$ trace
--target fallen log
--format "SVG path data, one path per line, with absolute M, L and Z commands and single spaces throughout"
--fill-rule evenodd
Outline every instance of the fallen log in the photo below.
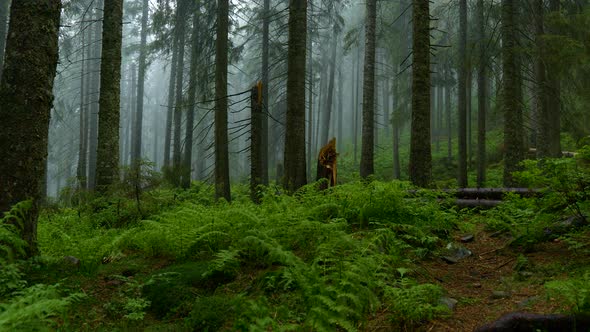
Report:
M 476 199 L 456 199 L 454 204 L 460 208 L 473 208 L 488 209 L 493 208 L 501 204 L 503 202 L 500 200 L 496 200 Z
M 587 332 L 590 328 L 590 316 L 584 315 L 543 314 L 538 314 L 519 312 L 515 312 L 503 315 L 500 319 L 477 328 L 474 332 L 518 332 L 541 331 L 555 332 L 568 331 L 582 331 Z
M 433 189 L 429 192 L 444 194 L 445 195 L 452 195 L 458 198 L 471 199 L 501 200 L 507 193 L 514 193 L 526 197 L 534 197 L 541 196 L 543 193 L 541 189 L 520 188 L 454 188 L 452 189 Z M 424 190 L 409 190 L 407 194 L 416 195 Z

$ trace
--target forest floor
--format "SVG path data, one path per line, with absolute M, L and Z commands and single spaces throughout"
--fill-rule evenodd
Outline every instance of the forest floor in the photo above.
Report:
M 471 251 L 472 255 L 454 264 L 450 264 L 441 259 L 430 260 L 417 263 L 418 281 L 436 284 L 444 288 L 449 298 L 458 300 L 450 317 L 436 319 L 421 327 L 422 331 L 472 331 L 479 326 L 495 320 L 508 313 L 518 311 L 544 314 L 568 311 L 558 302 L 546 295 L 544 283 L 551 280 L 568 279 L 568 272 L 587 265 L 589 259 L 581 255 L 574 255 L 563 242 L 557 240 L 536 245 L 529 253 L 510 247 L 512 238 L 485 231 L 483 225 L 477 225 L 473 233 L 474 241 L 462 244 Z M 371 324 L 370 330 L 388 330 L 379 328 L 378 324 Z M 463 234 L 458 233 L 454 237 L 459 244 Z

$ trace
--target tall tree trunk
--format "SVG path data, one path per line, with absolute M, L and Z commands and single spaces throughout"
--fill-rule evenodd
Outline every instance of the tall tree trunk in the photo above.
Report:
M 289 0 L 289 31 L 288 54 L 286 131 L 285 136 L 284 163 L 285 170 L 284 186 L 288 191 L 293 192 L 306 184 L 305 136 L 305 76 L 300 73 L 305 73 L 306 61 L 307 15 L 307 0 Z
M 330 68 L 328 80 L 329 81 L 327 91 L 327 95 L 322 114 L 322 125 L 321 138 L 319 142 L 319 146 L 323 146 L 327 144 L 329 139 L 330 133 L 330 129 L 331 115 L 333 106 L 336 66 L 336 54 L 337 38 L 338 30 L 337 25 L 338 24 L 334 23 L 333 30 L 333 38 L 331 42 L 330 61 Z
M 401 169 L 399 155 L 400 118 L 401 108 L 400 98 L 401 94 L 400 83 L 400 79 L 396 78 L 393 83 L 394 87 L 393 109 L 391 117 L 392 121 L 391 122 L 393 134 L 393 178 L 398 180 L 401 179 Z M 398 65 L 398 73 L 400 68 Z
M 87 122 L 87 102 L 88 104 L 87 95 L 88 97 L 86 82 L 87 82 L 86 61 L 86 54 L 84 48 L 90 47 L 90 43 L 86 44 L 85 42 L 86 32 L 81 32 L 82 49 L 81 56 L 82 56 L 80 70 L 80 87 L 79 126 L 79 149 L 78 154 L 77 177 L 80 190 L 86 188 L 87 159 L 87 139 L 88 135 Z M 83 20 L 85 20 L 85 16 L 83 16 Z
M 391 124 L 390 113 L 390 106 L 389 75 L 386 73 L 384 77 L 383 84 L 383 92 L 382 96 L 383 100 L 383 120 L 385 128 L 384 129 L 385 133 L 385 137 L 390 137 L 390 128 Z M 384 59 L 385 61 L 385 56 Z
M 124 146 L 120 161 L 121 165 L 129 165 L 128 161 L 133 160 L 133 156 L 135 153 L 134 139 L 133 135 L 137 129 L 136 117 L 135 117 L 137 93 L 137 68 L 135 63 L 132 61 L 129 67 L 130 77 L 128 85 L 130 86 L 127 96 L 128 102 L 128 106 L 125 113 L 126 128 L 120 132 L 124 141 Z
M 374 132 L 375 94 L 375 73 L 376 39 L 376 0 L 366 0 L 366 9 L 365 36 L 366 39 L 363 85 L 363 105 L 361 155 L 360 168 L 360 174 L 361 178 L 365 179 L 374 173 Z
M 184 64 L 185 42 L 185 14 L 187 2 L 186 0 L 180 0 L 177 8 L 175 32 L 177 36 L 178 44 L 177 72 L 176 77 L 175 99 L 174 118 L 174 130 L 173 143 L 174 147 L 173 156 L 173 161 L 172 182 L 176 187 L 180 186 L 181 170 L 181 157 L 182 153 L 181 148 L 181 125 L 182 115 L 184 107 L 182 98 L 183 94 Z
M 343 117 L 344 113 L 343 102 L 343 78 L 341 65 L 343 56 L 341 56 L 340 59 L 338 71 L 338 106 L 336 110 L 337 122 L 338 131 L 337 132 L 337 151 L 339 151 L 344 147 L 343 138 Z
M 193 145 L 194 117 L 196 110 L 196 104 L 197 76 L 197 71 L 199 63 L 200 47 L 201 47 L 199 34 L 200 28 L 199 20 L 200 2 L 198 0 L 194 7 L 192 36 L 191 45 L 191 59 L 189 77 L 188 104 L 188 109 L 186 121 L 185 136 L 185 145 L 182 172 L 182 187 L 186 189 L 190 188 L 191 180 L 192 156 Z M 203 158 L 203 156 L 198 157 Z
M 228 0 L 218 0 L 217 19 L 217 32 L 215 62 L 216 62 L 215 83 L 215 176 L 216 198 L 225 198 L 228 202 L 231 201 L 229 171 L 228 131 L 228 110 L 227 87 L 228 61 L 228 42 L 229 8 Z
M 503 85 L 502 108 L 504 115 L 504 146 L 505 150 L 504 159 L 504 184 L 507 188 L 517 186 L 516 182 L 511 174 L 519 169 L 518 164 L 524 159 L 522 115 L 520 87 L 520 69 L 517 52 L 517 28 L 516 7 L 515 0 L 502 0 L 502 27 L 501 25 L 502 47 Z
M 61 0 L 47 0 L 45 1 L 15 1 L 11 8 L 11 17 L 5 55 L 4 73 L 0 81 L 0 122 L 4 128 L 0 132 L 0 150 L 2 154 L 2 161 L 0 165 L 0 219 L 17 202 L 32 199 L 32 205 L 23 221 L 23 227 L 20 231 L 22 238 L 28 243 L 27 254 L 31 256 L 37 253 L 37 222 L 40 201 L 43 195 L 42 190 L 43 179 L 46 171 L 46 163 L 50 112 L 53 101 L 53 85 L 58 59 L 58 37 L 61 7 Z
M 556 65 L 547 66 L 547 84 L 548 88 L 547 109 L 547 116 L 550 125 L 547 129 L 548 143 L 549 148 L 546 156 L 556 158 L 561 156 L 560 130 L 561 124 L 560 118 L 561 112 L 561 87 L 558 73 L 556 69 Z M 560 11 L 560 0 L 550 0 L 550 9 L 554 14 Z M 550 33 L 556 35 L 560 33 L 555 27 L 549 27 Z
M 477 154 L 477 186 L 482 188 L 485 184 L 486 178 L 486 127 L 487 101 L 488 98 L 487 93 L 487 65 L 488 61 L 487 58 L 485 24 L 484 0 L 478 0 L 477 5 L 478 36 L 479 44 L 479 57 L 478 80 L 478 131 Z
M 99 0 L 96 5 L 94 17 L 96 21 L 94 25 L 94 36 L 92 42 L 94 45 L 92 58 L 94 59 L 91 70 L 88 71 L 92 74 L 92 84 L 90 87 L 90 92 L 91 106 L 89 119 L 90 123 L 89 128 L 89 156 L 88 187 L 90 190 L 94 190 L 96 186 L 97 162 L 98 130 L 99 104 L 98 100 L 100 93 L 100 75 L 102 47 L 101 40 L 103 21 L 100 13 L 103 13 L 103 1 Z
M 164 159 L 163 163 L 165 168 L 169 169 L 171 165 L 170 163 L 172 136 L 172 126 L 174 111 L 175 89 L 176 83 L 177 67 L 178 49 L 179 45 L 176 33 L 173 39 L 171 64 L 169 81 L 168 96 L 168 105 L 167 112 L 165 133 L 164 148 Z
M 99 114 L 98 142 L 97 153 L 97 175 L 96 184 L 98 192 L 106 192 L 108 187 L 119 179 L 119 131 L 121 56 L 122 32 L 123 0 L 105 0 L 104 9 L 102 44 L 102 52 L 99 105 L 100 109 Z
M 142 134 L 144 99 L 146 62 L 147 52 L 146 46 L 147 42 L 147 25 L 149 13 L 149 0 L 142 0 L 142 17 L 141 30 L 140 51 L 138 63 L 138 71 L 136 104 L 135 123 L 135 129 L 133 133 L 133 149 L 132 162 L 135 167 L 137 172 L 139 172 L 139 162 L 142 156 Z
M 255 203 L 260 203 L 261 197 L 259 187 L 262 183 L 261 175 L 263 166 L 261 157 L 262 149 L 263 110 L 262 101 L 261 90 L 259 86 L 254 86 L 251 90 L 251 123 L 250 150 L 251 154 L 250 163 L 250 192 L 251 200 Z
M 467 98 L 466 94 L 467 90 L 467 60 L 466 53 L 467 31 L 467 7 L 466 0 L 460 0 L 459 3 L 459 36 L 459 52 L 458 67 L 459 71 L 458 84 L 458 124 L 459 122 L 458 135 L 458 186 L 463 188 L 468 186 L 467 173 L 467 124 L 466 120 L 467 114 Z
M 544 53 L 546 51 L 542 40 L 544 33 L 544 0 L 535 0 L 534 5 L 535 29 L 536 45 L 538 54 L 535 60 L 535 76 L 536 84 L 535 91 L 536 121 L 537 125 L 536 138 L 536 152 L 538 158 L 545 158 L 550 156 L 550 149 L 549 134 L 551 126 L 551 121 L 548 109 L 549 92 L 545 65 L 546 57 Z
M 431 182 L 431 163 L 430 126 L 430 90 L 431 86 L 430 77 L 430 28 L 429 5 L 429 1 L 413 0 L 413 60 L 412 83 L 412 114 L 411 135 L 410 158 L 409 169 L 410 179 L 414 185 L 425 187 Z
M 0 4 L 0 80 L 3 72 L 5 49 L 7 36 L 8 26 L 10 15 L 10 8 L 11 0 L 3 0 Z
M 450 166 L 452 159 L 452 111 L 451 94 L 452 84 L 450 83 L 452 79 L 452 72 L 448 63 L 445 67 L 445 102 L 446 111 L 447 137 L 447 161 Z
M 270 0 L 264 0 L 263 7 L 263 20 L 262 57 L 262 100 L 263 104 L 262 117 L 262 132 L 261 161 L 262 165 L 261 176 L 261 183 L 268 186 L 269 180 L 268 170 L 269 160 L 269 116 L 268 118 L 269 110 L 269 60 L 269 42 L 270 38 L 269 36 L 270 14 Z
M 313 48 L 312 29 L 313 23 L 310 18 L 307 25 L 307 34 L 308 32 L 307 44 L 308 54 L 307 52 L 308 80 L 308 130 L 307 153 L 307 174 L 308 180 L 312 179 L 311 169 L 313 154 L 313 132 L 314 128 L 313 123 L 313 92 L 314 84 L 313 61 Z M 313 0 L 309 0 L 309 16 L 313 17 Z

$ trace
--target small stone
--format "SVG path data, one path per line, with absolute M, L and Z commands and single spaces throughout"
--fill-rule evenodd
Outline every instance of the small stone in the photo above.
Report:
M 493 291 L 492 296 L 493 299 L 499 299 L 508 298 L 510 297 L 510 293 L 505 291 Z
M 474 235 L 470 234 L 466 235 L 460 238 L 461 242 L 466 243 L 472 242 L 474 239 Z
M 527 279 L 525 278 L 529 278 L 532 277 L 534 274 L 532 272 L 526 271 L 519 271 L 518 274 L 521 277 Z
M 457 300 L 449 297 L 442 297 L 439 301 L 439 302 L 441 305 L 445 305 L 449 310 L 453 311 L 455 307 L 458 302 Z
M 65 256 L 63 259 L 63 261 L 69 265 L 76 267 L 79 267 L 81 262 L 80 261 L 79 259 L 73 256 Z
M 473 283 L 472 286 L 474 288 L 480 288 L 482 287 L 481 283 Z
M 460 245 L 458 245 L 454 243 L 449 243 L 446 248 L 446 254 L 440 257 L 446 262 L 450 264 L 454 264 L 458 262 L 459 260 L 463 259 L 472 255 L 472 252 L 466 248 Z

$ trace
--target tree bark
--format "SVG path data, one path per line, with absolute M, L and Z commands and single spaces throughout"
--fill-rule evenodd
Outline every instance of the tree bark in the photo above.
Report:
M 103 7 L 103 1 L 99 0 L 96 5 L 94 16 L 96 22 L 94 25 L 94 35 L 92 43 L 94 44 L 92 59 L 96 59 L 93 62 L 92 69 L 88 71 L 92 73 L 92 84 L 90 87 L 90 92 L 91 106 L 89 120 L 89 154 L 88 187 L 90 190 L 94 190 L 96 186 L 97 162 L 98 130 L 99 105 L 98 98 L 100 94 L 100 78 L 101 58 L 102 50 L 101 37 L 103 22 L 101 15 Z
M 333 28 L 333 32 L 331 44 L 330 56 L 328 84 L 327 95 L 325 103 L 322 114 L 323 114 L 322 123 L 323 126 L 322 131 L 322 135 L 318 145 L 322 146 L 327 145 L 330 134 L 330 126 L 334 101 L 334 97 L 336 66 L 336 52 L 338 28 L 336 23 L 334 23 Z
M 269 122 L 269 80 L 269 42 L 270 38 L 269 36 L 270 14 L 270 0 L 264 0 L 263 5 L 263 23 L 262 54 L 262 99 L 263 103 L 262 116 L 262 132 L 261 161 L 262 165 L 261 176 L 261 183 L 268 186 L 269 180 L 268 170 L 269 166 Z
M 0 84 L 0 122 L 4 128 L 0 132 L 0 150 L 2 154 L 2 161 L 0 165 L 0 219 L 17 202 L 32 199 L 32 206 L 26 215 L 21 233 L 22 238 L 28 243 L 27 255 L 31 256 L 37 253 L 36 242 L 37 236 L 37 222 L 40 200 L 42 196 L 42 184 L 46 169 L 47 148 L 50 113 L 53 102 L 53 85 L 58 59 L 58 37 L 61 7 L 61 0 L 48 0 L 44 1 L 15 1 L 11 8 L 11 17 L 5 55 L 4 71 Z
M 255 203 L 260 203 L 261 197 L 259 187 L 262 183 L 262 170 L 263 166 L 262 155 L 262 144 L 263 140 L 262 136 L 263 124 L 262 90 L 258 85 L 251 88 L 251 135 L 250 140 L 251 144 L 250 149 L 251 154 L 250 163 L 250 192 L 251 200 Z
M 183 188 L 187 189 L 190 188 L 191 180 L 192 159 L 194 122 L 194 115 L 196 111 L 196 106 L 197 76 L 198 63 L 200 54 L 199 50 L 201 46 L 200 43 L 200 36 L 199 32 L 201 27 L 199 21 L 200 1 L 196 1 L 193 11 L 193 24 L 191 46 L 191 59 L 189 73 L 188 108 L 186 120 L 185 135 L 185 146 L 183 160 L 181 184 Z M 198 156 L 201 158 L 204 156 Z
M 215 86 L 215 177 L 216 199 L 225 198 L 229 203 L 231 200 L 229 170 L 228 129 L 228 109 L 227 86 L 228 62 L 228 42 L 229 0 L 218 0 L 217 17 L 217 32 L 215 61 L 216 63 Z
M 178 47 L 177 65 L 175 96 L 174 120 L 173 141 L 173 169 L 171 174 L 172 178 L 171 178 L 173 185 L 179 187 L 181 184 L 181 158 L 182 154 L 181 147 L 181 125 L 182 115 L 184 107 L 183 102 L 184 63 L 185 43 L 185 15 L 187 4 L 187 0 L 180 0 L 178 3 L 176 18 L 175 34 L 177 35 Z
M 177 69 L 178 47 L 178 43 L 177 34 L 175 34 L 173 39 L 171 64 L 169 81 L 168 96 L 168 105 L 167 112 L 165 133 L 164 148 L 164 159 L 163 163 L 165 168 L 169 169 L 171 160 L 170 158 L 171 152 L 172 126 L 174 111 L 175 92 L 176 82 Z
M 478 127 L 477 160 L 477 186 L 482 188 L 485 184 L 486 178 L 486 127 L 487 101 L 487 65 L 488 61 L 487 58 L 485 25 L 484 0 L 478 0 L 477 5 L 478 34 L 479 44 L 479 57 L 478 80 Z
M 311 169 L 313 153 L 312 144 L 313 146 L 313 132 L 314 128 L 313 123 L 313 92 L 314 84 L 313 61 L 313 47 L 312 20 L 309 20 L 307 24 L 307 31 L 308 35 L 307 42 L 307 48 L 309 52 L 307 53 L 308 79 L 308 130 L 307 153 L 307 172 L 308 180 L 312 179 Z M 309 0 L 309 16 L 312 17 L 313 13 L 313 0 Z
M 514 187 L 518 185 L 511 174 L 519 169 L 518 164 L 524 159 L 521 98 L 520 89 L 520 69 L 516 47 L 518 47 L 517 38 L 516 0 L 502 0 L 502 27 L 501 25 L 502 47 L 503 84 L 502 107 L 504 115 L 504 145 L 505 149 L 504 160 L 504 186 Z
M 307 0 L 289 0 L 289 20 L 288 27 L 289 31 L 288 54 L 287 93 L 287 106 L 284 161 L 285 174 L 284 179 L 284 187 L 290 192 L 294 192 L 306 183 L 305 124 L 305 76 L 300 73 L 305 73 L 306 61 L 307 13 Z
M 430 129 L 430 90 L 431 86 L 430 77 L 430 28 L 429 5 L 429 1 L 413 0 L 413 60 L 412 83 L 412 115 L 410 156 L 409 169 L 410 179 L 414 185 L 424 187 L 430 184 L 431 178 L 431 160 Z
M 7 36 L 8 26 L 10 15 L 10 10 L 11 0 L 3 0 L 0 4 L 0 79 L 1 79 L 3 71 L 6 42 Z
M 142 156 L 142 133 L 143 115 L 144 101 L 145 81 L 146 63 L 147 51 L 146 47 L 147 41 L 147 25 L 149 13 L 149 0 L 142 0 L 142 15 L 140 48 L 140 52 L 138 62 L 137 94 L 136 98 L 135 129 L 133 133 L 133 149 L 132 162 L 135 167 L 137 172 L 139 171 L 139 162 Z
M 363 102 L 362 125 L 361 159 L 360 164 L 360 174 L 361 178 L 365 179 L 374 173 L 374 124 L 375 102 L 375 74 L 376 40 L 376 0 L 366 0 L 365 45 L 365 55 L 363 83 Z
M 99 118 L 97 160 L 97 174 L 96 185 L 99 192 L 106 192 L 108 187 L 119 180 L 119 133 L 120 99 L 121 56 L 122 34 L 123 0 L 105 0 L 102 39 L 102 52 L 99 105 Z
M 467 7 L 466 0 L 459 0 L 459 16 L 460 20 L 459 27 L 459 53 L 458 66 L 459 70 L 458 87 L 458 120 L 459 124 L 458 133 L 458 183 L 459 187 L 467 187 L 467 124 L 466 120 L 467 116 L 467 98 L 466 94 L 467 90 L 467 60 L 466 53 L 467 31 Z
M 547 84 L 548 88 L 547 109 L 547 115 L 550 125 L 547 129 L 548 143 L 549 148 L 546 156 L 556 158 L 561 157 L 560 130 L 561 122 L 560 118 L 561 112 L 561 86 L 558 73 L 555 65 L 547 66 Z M 556 13 L 560 11 L 560 0 L 550 0 L 549 5 L 552 12 Z M 555 34 L 559 34 L 559 31 L 555 28 L 549 26 L 550 33 Z
M 78 184 L 80 189 L 85 189 L 87 185 L 87 180 L 86 176 L 87 172 L 87 141 L 88 136 L 87 119 L 88 116 L 87 111 L 88 95 L 87 91 L 88 87 L 86 85 L 88 73 L 86 71 L 86 57 L 85 48 L 90 47 L 90 43 L 86 44 L 85 42 L 86 32 L 81 32 L 81 43 L 82 45 L 80 75 L 80 91 L 79 98 L 80 96 L 79 113 L 79 148 L 78 155 L 77 176 Z M 83 15 L 83 20 L 86 18 Z

